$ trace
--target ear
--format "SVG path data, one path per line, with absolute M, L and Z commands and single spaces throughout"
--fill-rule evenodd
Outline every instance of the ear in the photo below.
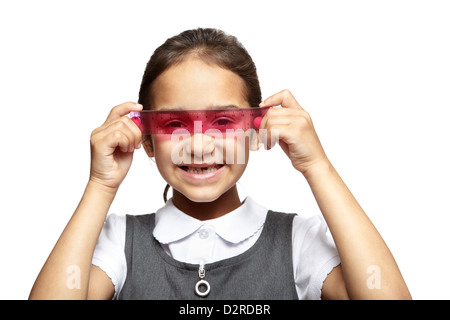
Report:
M 154 153 L 153 148 L 151 136 L 147 135 L 144 138 L 142 143 L 145 150 L 149 158 L 150 157 L 154 157 Z

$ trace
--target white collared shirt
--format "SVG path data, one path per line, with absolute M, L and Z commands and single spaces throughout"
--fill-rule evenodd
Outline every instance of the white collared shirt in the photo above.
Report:
M 225 215 L 215 219 L 200 221 L 184 213 L 174 206 L 171 199 L 155 213 L 155 226 L 153 235 L 172 258 L 180 261 L 194 264 L 205 263 L 211 263 L 238 255 L 249 249 L 258 239 L 262 231 L 268 210 L 248 196 L 240 207 Z M 327 227 L 322 217 L 316 216 L 307 219 L 296 215 L 293 221 L 292 239 L 293 257 L 294 276 L 297 292 L 300 299 L 320 299 L 322 284 L 329 272 L 341 262 L 333 241 L 326 233 Z M 92 263 L 102 269 L 111 279 L 115 287 L 115 298 L 119 294 L 126 278 L 127 268 L 124 250 L 125 246 L 125 239 L 126 221 L 125 216 L 111 214 L 107 218 L 99 238 L 94 254 Z

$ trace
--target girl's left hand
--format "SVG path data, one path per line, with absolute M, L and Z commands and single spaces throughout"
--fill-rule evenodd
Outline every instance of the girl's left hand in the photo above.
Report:
M 283 150 L 290 159 L 294 167 L 304 175 L 306 176 L 311 169 L 319 164 L 327 163 L 328 159 L 326 156 L 315 130 L 311 119 L 309 115 L 299 104 L 289 90 L 284 90 L 268 98 L 260 104 L 260 107 L 276 106 L 281 105 L 282 108 L 270 108 L 262 120 L 259 129 L 266 129 L 267 133 L 268 149 L 274 146 L 270 145 L 271 137 L 271 130 L 278 130 L 279 144 Z

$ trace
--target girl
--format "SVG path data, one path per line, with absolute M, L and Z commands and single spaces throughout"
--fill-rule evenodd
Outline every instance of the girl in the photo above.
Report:
M 173 298 L 200 299 L 410 299 L 410 294 L 392 255 L 379 234 L 341 179 L 324 152 L 309 116 L 287 89 L 261 101 L 261 94 L 255 66 L 251 58 L 236 38 L 214 29 L 198 29 L 186 31 L 168 40 L 153 53 L 144 74 L 139 95 L 139 103 L 127 102 L 113 108 L 103 125 L 93 131 L 91 137 L 91 163 L 90 178 L 80 203 L 42 269 L 31 291 L 30 299 L 169 299 Z M 248 197 L 241 203 L 235 186 L 247 166 L 232 161 L 179 163 L 174 161 L 172 150 L 177 142 L 164 134 L 142 135 L 140 128 L 127 116 L 131 111 L 151 110 L 187 110 L 235 108 L 282 106 L 268 109 L 259 126 L 267 131 L 267 141 L 272 141 L 271 134 L 277 132 L 280 146 L 292 162 L 293 168 L 303 174 L 310 186 L 326 222 L 316 217 L 309 219 L 268 210 Z M 161 175 L 173 189 L 173 196 L 155 214 L 125 217 L 107 214 L 114 197 L 132 162 L 133 152 L 142 145 L 149 157 L 154 157 Z M 194 134 L 195 138 L 183 140 L 182 151 L 193 159 L 215 143 L 207 134 Z M 243 148 L 247 161 L 251 143 L 240 144 L 233 140 L 225 139 L 223 148 Z M 325 236 L 326 224 L 330 229 L 334 243 Z

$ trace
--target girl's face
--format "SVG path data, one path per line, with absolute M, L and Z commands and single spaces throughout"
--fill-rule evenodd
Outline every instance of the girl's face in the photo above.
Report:
M 248 143 L 243 144 L 232 138 L 216 139 L 208 135 L 197 133 L 182 139 L 174 139 L 170 134 L 158 134 L 152 136 L 153 144 L 153 154 L 148 154 L 155 156 L 156 164 L 163 178 L 176 190 L 194 202 L 209 202 L 215 200 L 235 185 L 245 170 L 249 152 Z M 230 71 L 213 64 L 209 65 L 196 58 L 188 58 L 182 62 L 169 68 L 154 81 L 152 88 L 152 98 L 151 105 L 153 110 L 193 110 L 235 107 L 244 108 L 250 108 L 244 94 L 244 82 L 239 76 Z M 245 153 L 245 161 L 237 161 L 236 157 L 227 158 L 227 154 L 237 155 Z M 225 151 L 233 149 L 233 153 Z

